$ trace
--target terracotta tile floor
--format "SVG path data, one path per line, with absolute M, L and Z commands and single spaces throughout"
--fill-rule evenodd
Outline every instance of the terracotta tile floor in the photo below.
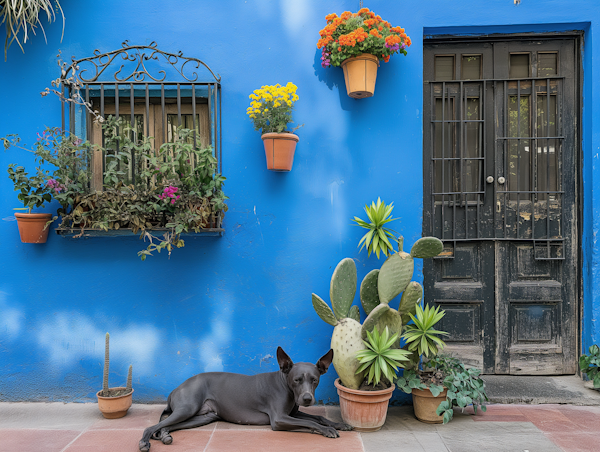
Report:
M 375 433 L 341 432 L 340 438 L 334 440 L 317 435 L 291 432 L 274 432 L 267 426 L 244 426 L 218 422 L 196 429 L 173 432 L 173 445 L 164 445 L 158 441 L 151 441 L 151 452 L 302 452 L 309 451 L 346 452 L 395 452 L 412 451 L 439 452 L 443 451 L 462 452 L 476 449 L 465 449 L 463 445 L 482 438 L 482 432 L 487 432 L 486 424 L 495 442 L 507 445 L 507 450 L 520 450 L 508 446 L 515 443 L 515 434 L 536 435 L 550 447 L 567 452 L 600 452 L 600 407 L 585 407 L 565 405 L 490 405 L 485 413 L 474 416 L 472 408 L 467 408 L 463 414 L 457 409 L 453 423 L 445 426 L 420 423 L 414 419 L 411 407 L 390 408 L 385 429 Z M 11 452 L 136 452 L 143 430 L 156 422 L 162 411 L 163 405 L 134 405 L 126 417 L 118 420 L 106 420 L 98 413 L 95 404 L 78 404 L 0 404 L 0 452 Z M 312 407 L 307 411 L 334 419 L 339 418 L 339 409 L 334 407 Z M 401 440 L 412 436 L 423 440 L 421 445 Z

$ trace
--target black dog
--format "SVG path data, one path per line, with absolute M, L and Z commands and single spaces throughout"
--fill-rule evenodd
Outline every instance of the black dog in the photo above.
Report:
M 294 363 L 279 346 L 276 353 L 280 371 L 260 374 L 252 376 L 230 373 L 216 372 L 200 374 L 186 380 L 169 395 L 166 408 L 162 414 L 159 423 L 146 429 L 139 443 L 139 451 L 146 452 L 150 449 L 150 439 L 160 439 L 165 444 L 171 444 L 172 438 L 169 433 L 176 430 L 199 427 L 218 420 L 247 425 L 271 425 L 272 430 L 297 431 L 317 433 L 330 438 L 340 437 L 337 430 L 352 430 L 350 425 L 330 421 L 323 417 L 307 414 L 298 410 L 299 406 L 309 406 L 315 403 L 314 394 L 321 375 L 326 373 L 333 358 L 333 350 L 329 350 L 315 365 L 308 363 Z

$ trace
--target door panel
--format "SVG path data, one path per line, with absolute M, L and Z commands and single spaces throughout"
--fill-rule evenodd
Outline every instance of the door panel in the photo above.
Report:
M 426 45 L 424 61 L 425 98 L 424 105 L 424 193 L 424 233 L 441 238 L 445 246 L 443 254 L 424 264 L 426 300 L 447 310 L 440 329 L 449 332 L 447 350 L 487 373 L 532 375 L 574 373 L 576 369 L 577 300 L 577 255 L 578 243 L 576 217 L 577 169 L 575 55 L 576 39 L 553 39 L 548 40 Z

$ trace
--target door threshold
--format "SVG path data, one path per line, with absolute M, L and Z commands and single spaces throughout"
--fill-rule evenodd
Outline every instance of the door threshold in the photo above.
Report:
M 504 375 L 481 375 L 486 385 L 486 391 L 491 403 L 514 404 L 565 404 L 587 406 L 600 406 L 600 391 L 587 388 L 582 378 L 577 375 L 551 376 L 526 376 Z

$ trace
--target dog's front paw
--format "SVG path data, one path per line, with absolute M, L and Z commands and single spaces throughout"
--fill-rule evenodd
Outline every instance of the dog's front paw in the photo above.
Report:
M 352 426 L 344 423 L 338 423 L 334 426 L 337 430 L 342 431 L 350 431 L 354 429 Z
M 324 427 L 323 430 L 322 435 L 329 438 L 335 438 L 339 437 L 339 434 L 335 428 L 331 427 Z
M 149 442 L 147 441 L 140 440 L 139 443 L 139 450 L 142 452 L 149 452 L 151 446 Z

